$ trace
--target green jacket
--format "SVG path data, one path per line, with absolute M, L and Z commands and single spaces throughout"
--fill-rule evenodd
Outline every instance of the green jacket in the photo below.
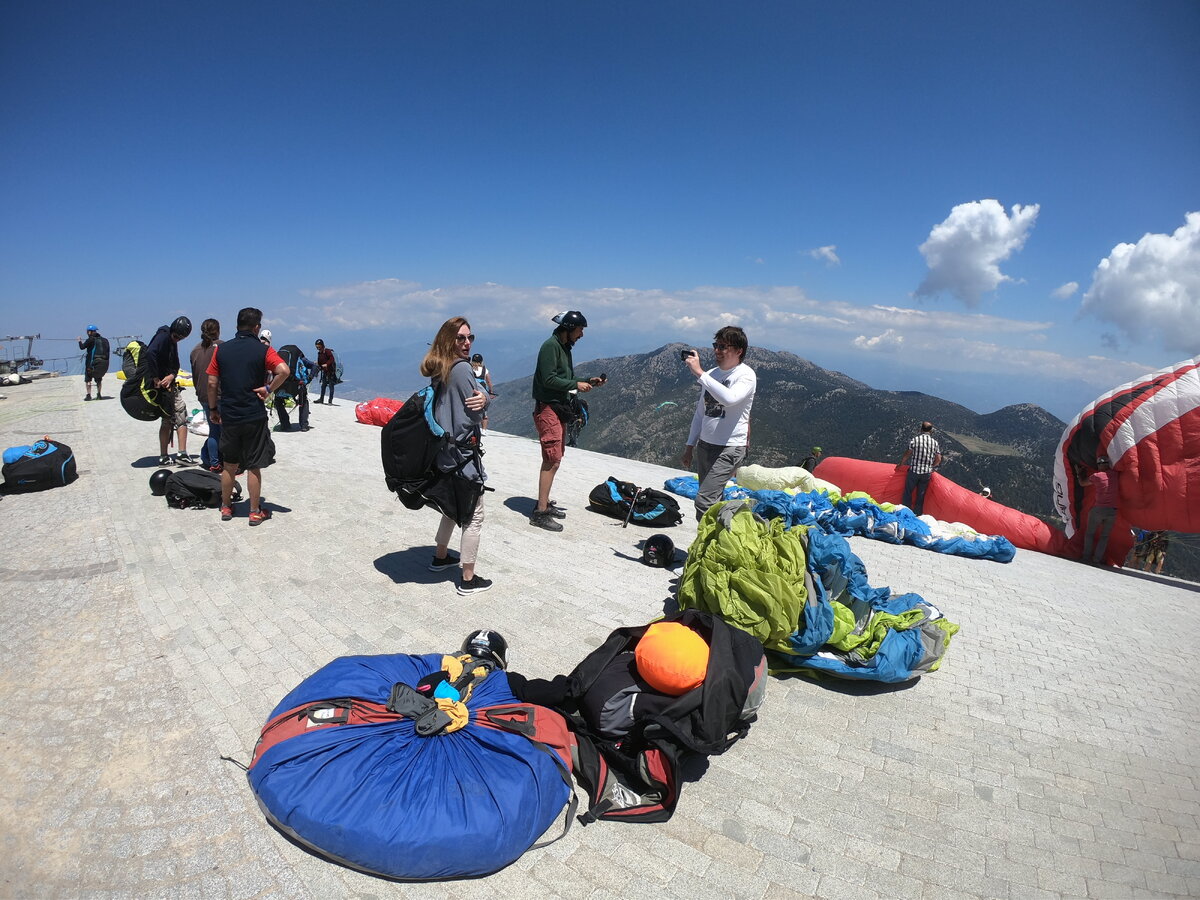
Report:
M 535 400 L 543 402 L 562 401 L 568 400 L 570 391 L 575 390 L 579 381 L 574 374 L 572 353 L 553 333 L 543 344 L 539 351 L 532 387 L 532 395 Z

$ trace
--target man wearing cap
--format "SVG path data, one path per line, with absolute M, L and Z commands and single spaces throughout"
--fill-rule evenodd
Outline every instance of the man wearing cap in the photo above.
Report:
M 550 500 L 550 492 L 565 449 L 564 417 L 569 415 L 573 392 L 586 393 L 605 381 L 603 376 L 578 380 L 574 372 L 572 348 L 582 336 L 588 324 L 581 311 L 571 310 L 552 317 L 557 327 L 540 348 L 532 386 L 532 394 L 535 404 L 533 418 L 539 437 L 542 461 L 539 474 L 537 503 L 530 517 L 530 525 L 554 532 L 561 532 L 564 526 L 557 520 L 565 518 L 566 512 Z
M 101 392 L 101 380 L 108 371 L 110 363 L 110 348 L 109 341 L 99 333 L 98 326 L 92 325 L 87 326 L 87 339 L 77 338 L 79 349 L 85 352 L 84 369 L 86 394 L 84 400 L 89 401 L 93 399 L 91 393 L 91 384 L 94 379 L 96 386 L 96 400 L 103 399 Z
M 916 516 L 922 515 L 925 495 L 934 469 L 941 465 L 942 459 L 939 443 L 932 436 L 933 426 L 931 422 L 926 421 L 921 424 L 920 433 L 912 438 L 899 465 L 910 464 L 905 481 L 902 503 L 910 508 Z
M 1103 564 L 1110 534 L 1117 516 L 1119 499 L 1118 479 L 1116 473 L 1112 471 L 1109 459 L 1102 455 L 1097 458 L 1097 471 L 1079 480 L 1082 485 L 1092 485 L 1095 489 L 1092 506 L 1087 519 L 1082 558 L 1084 562 L 1095 565 Z
M 801 463 L 801 467 L 811 473 L 815 470 L 816 465 L 817 465 L 822 454 L 822 448 L 819 446 L 813 446 L 810 453 Z

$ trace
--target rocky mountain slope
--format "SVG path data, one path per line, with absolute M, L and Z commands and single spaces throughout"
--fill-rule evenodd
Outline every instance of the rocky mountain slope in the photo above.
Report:
M 746 359 L 758 375 L 748 462 L 772 467 L 799 464 L 812 445 L 821 445 L 825 454 L 897 463 L 922 420 L 933 421 L 945 459 L 940 473 L 973 491 L 989 485 L 997 502 L 1049 519 L 1052 458 L 1065 424 L 1035 404 L 1017 404 L 984 415 L 928 394 L 880 390 L 790 353 L 751 349 Z M 580 447 L 676 467 L 691 425 L 698 389 L 678 354 L 685 344 L 672 343 L 650 353 L 578 363 L 580 377 L 606 373 L 609 383 L 587 395 L 591 420 L 579 439 Z M 502 396 L 492 410 L 490 425 L 498 430 L 533 437 L 531 376 L 496 386 Z M 704 367 L 715 365 L 711 350 L 700 350 Z

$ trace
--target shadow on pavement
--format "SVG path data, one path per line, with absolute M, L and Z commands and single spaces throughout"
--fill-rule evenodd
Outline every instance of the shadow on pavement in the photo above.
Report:
M 433 584 L 442 582 L 452 577 L 457 577 L 458 568 L 437 572 L 430 572 L 427 567 L 436 549 L 432 546 L 422 546 L 385 554 L 374 561 L 375 569 L 398 584 Z
M 169 466 L 160 466 L 158 454 L 153 456 L 146 456 L 133 461 L 130 464 L 132 468 L 142 469 L 149 468 L 175 468 L 173 464 Z

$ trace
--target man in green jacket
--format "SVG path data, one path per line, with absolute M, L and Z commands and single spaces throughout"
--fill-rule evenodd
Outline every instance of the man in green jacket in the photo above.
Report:
M 541 446 L 542 460 L 539 476 L 537 504 L 530 518 L 530 525 L 554 532 L 563 531 L 563 525 L 557 520 L 565 518 L 566 512 L 550 501 L 550 491 L 565 449 L 564 418 L 569 418 L 573 392 L 586 393 L 603 383 L 603 376 L 578 380 L 574 373 L 572 347 L 582 336 L 588 324 L 581 311 L 571 310 L 552 317 L 557 327 L 539 351 L 532 389 L 535 406 L 533 417 Z

